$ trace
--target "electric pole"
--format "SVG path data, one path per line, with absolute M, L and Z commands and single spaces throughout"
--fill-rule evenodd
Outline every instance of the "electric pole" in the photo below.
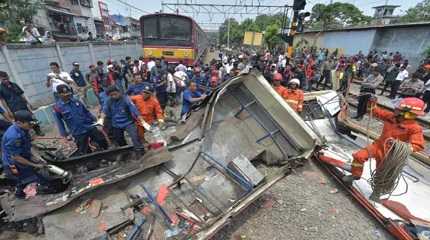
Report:
M 227 48 L 230 48 L 230 19 L 228 16 L 227 22 L 228 20 L 227 27 Z

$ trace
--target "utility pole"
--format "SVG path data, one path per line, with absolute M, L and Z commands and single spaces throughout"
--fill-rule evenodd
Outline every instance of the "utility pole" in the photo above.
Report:
M 287 40 L 288 45 L 287 52 L 288 57 L 291 58 L 293 54 L 293 46 L 294 36 L 296 32 L 299 10 L 293 10 L 293 16 L 291 21 L 290 24 L 288 36 L 288 42 Z
M 293 50 L 294 36 L 296 34 L 299 17 L 303 20 L 304 15 L 299 13 L 300 11 L 305 9 L 306 4 L 306 0 L 294 0 L 293 5 L 293 16 L 291 21 L 290 24 L 288 35 L 286 41 L 288 44 L 287 53 L 289 58 L 290 57 L 291 58 L 293 54 Z M 305 13 L 308 14 L 304 16 L 307 16 L 311 14 L 309 13 Z
M 227 29 L 227 48 L 230 48 L 230 17 L 228 17 L 227 22 L 228 20 Z

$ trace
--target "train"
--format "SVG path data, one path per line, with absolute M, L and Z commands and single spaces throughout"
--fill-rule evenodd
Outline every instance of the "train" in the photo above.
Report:
M 196 63 L 204 54 L 209 45 L 209 40 L 206 34 L 196 22 L 190 17 L 177 14 L 161 13 L 156 13 L 154 14 L 145 15 L 140 18 L 140 22 L 142 39 L 142 46 L 143 56 L 146 61 L 152 58 L 159 58 L 163 57 L 170 63 L 175 63 L 182 61 L 184 65 L 190 66 Z

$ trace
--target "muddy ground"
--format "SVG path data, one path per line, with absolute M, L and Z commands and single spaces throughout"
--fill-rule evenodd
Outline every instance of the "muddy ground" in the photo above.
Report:
M 232 220 L 230 224 L 218 233 L 212 240 L 232 239 L 237 240 L 248 239 L 283 240 L 316 239 L 320 240 L 327 239 L 352 239 L 356 240 L 373 239 L 394 239 L 359 205 L 348 194 L 340 185 L 335 182 L 318 167 L 312 162 L 308 162 L 305 166 L 283 179 L 273 186 L 271 190 L 264 194 L 262 198 L 251 205 L 243 212 Z

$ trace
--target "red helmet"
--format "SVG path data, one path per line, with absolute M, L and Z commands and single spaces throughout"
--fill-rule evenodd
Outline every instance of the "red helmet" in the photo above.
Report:
M 401 100 L 398 105 L 397 108 L 403 111 L 406 111 L 411 112 L 419 116 L 421 116 L 425 115 L 424 109 L 426 108 L 426 105 L 423 100 L 413 97 L 408 97 Z
M 275 73 L 273 77 L 273 81 L 282 81 L 283 79 L 282 75 L 279 73 Z

